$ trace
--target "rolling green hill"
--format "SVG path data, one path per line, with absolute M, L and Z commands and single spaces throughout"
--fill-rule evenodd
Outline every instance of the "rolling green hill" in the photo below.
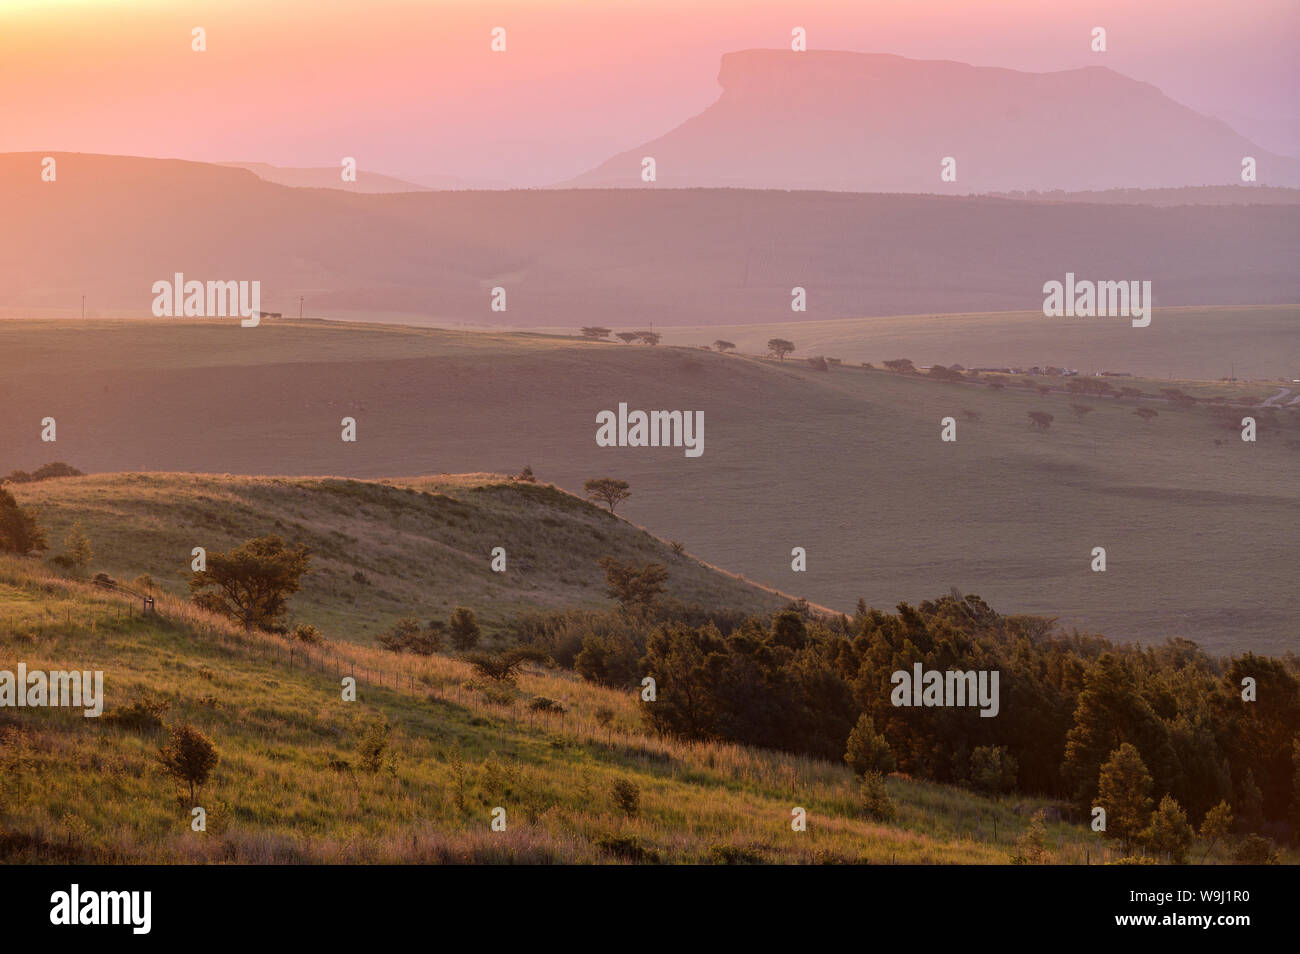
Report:
M 313 568 L 291 605 L 296 616 L 323 629 L 330 638 L 367 642 L 401 616 L 444 619 L 458 604 L 472 607 L 489 629 L 499 628 L 525 610 L 612 606 L 598 560 L 607 554 L 632 563 L 660 562 L 670 569 L 666 596 L 680 601 L 768 614 L 790 600 L 673 551 L 667 543 L 589 503 L 548 485 L 517 482 L 487 474 L 384 482 L 303 478 L 270 478 L 177 474 L 120 474 L 55 479 L 13 487 L 22 504 L 35 506 L 55 548 L 75 522 L 81 525 L 95 549 L 91 568 L 127 582 L 146 573 L 165 589 L 184 597 L 193 546 L 222 551 L 254 537 L 273 532 L 313 550 Z M 506 572 L 490 569 L 490 554 L 497 545 L 506 550 Z
M 1046 319 L 1040 311 L 904 316 L 659 328 L 667 344 L 706 345 L 720 338 L 735 343 L 742 352 L 765 353 L 768 339 L 779 336 L 796 342 L 798 357 L 825 355 L 860 364 L 908 356 L 918 365 L 958 364 L 968 367 L 1071 367 L 1085 374 L 1109 370 L 1156 378 L 1217 380 L 1235 375 L 1243 380 L 1290 380 L 1300 378 L 1300 305 L 1155 308 L 1150 327 L 1135 330 L 1127 320 Z M 1268 390 L 1257 384 L 1252 390 Z
M 899 815 L 887 824 L 864 817 L 850 770 L 841 765 L 719 743 L 681 743 L 643 734 L 633 693 L 603 689 L 554 672 L 527 672 L 515 691 L 486 693 L 464 662 L 443 656 L 401 657 L 344 643 L 312 651 L 240 629 L 164 595 L 154 616 L 143 618 L 126 598 L 44 573 L 34 561 L 0 557 L 0 661 L 23 660 L 31 670 L 83 669 L 104 671 L 105 716 L 93 720 L 66 709 L 0 708 L 0 862 L 252 862 L 738 862 L 1006 863 L 1035 809 L 1054 806 L 1033 798 L 982 798 L 958 789 L 895 777 L 887 783 Z M 213 742 L 221 758 L 196 800 L 207 812 L 207 831 L 192 832 L 190 810 L 156 760 L 167 726 L 189 722 Z M 1106 848 L 1082 827 L 1051 820 L 1046 840 L 1053 862 L 1102 861 Z M 365 772 L 360 752 L 368 731 L 382 719 L 392 727 L 381 771 Z M 165 705 L 162 727 L 131 727 L 112 717 L 142 700 Z M 640 795 L 635 817 L 620 809 L 612 788 L 621 779 Z M 561 702 L 566 714 L 542 717 L 528 707 L 537 695 Z M 357 702 L 342 701 L 339 675 L 359 677 Z M 792 808 L 807 809 L 807 832 L 791 831 Z M 507 831 L 490 831 L 490 812 L 506 809 Z
M 1259 441 L 1248 444 L 1224 424 L 1247 412 L 1200 405 L 1184 408 L 1154 396 L 1161 382 L 1120 380 L 1149 396 L 1141 399 L 1083 398 L 1064 392 L 956 383 L 842 366 L 820 373 L 794 358 L 779 362 L 684 348 L 631 346 L 545 336 L 309 322 L 269 322 L 250 330 L 216 320 L 88 322 L 0 321 L 0 473 L 61 459 L 89 472 L 175 471 L 389 478 L 399 474 L 514 473 L 528 463 L 542 480 L 576 493 L 588 477 L 613 476 L 630 481 L 633 495 L 618 513 L 709 563 L 838 611 L 851 611 L 859 596 L 880 607 L 928 599 L 953 587 L 1022 612 L 1045 614 L 1116 639 L 1192 638 L 1212 652 L 1294 649 L 1294 528 L 1300 520 L 1296 467 L 1300 440 L 1300 407 L 1251 411 L 1260 421 Z M 596 447 L 595 415 L 622 402 L 633 408 L 701 410 L 706 420 L 704 456 L 687 459 L 680 448 Z M 20 498 L 46 505 L 57 522 L 62 483 L 16 487 Z M 181 522 L 163 567 L 183 566 L 193 533 Z M 1256 386 L 1213 390 L 1258 399 L 1274 389 Z M 1047 431 L 1031 428 L 1027 414 L 1038 409 L 1054 416 Z M 40 421 L 57 418 L 58 443 L 42 443 Z M 344 416 L 357 419 L 357 443 L 339 440 Z M 1091 551 L 1107 548 L 1108 572 L 1090 571 Z M 944 417 L 958 420 L 956 443 L 939 440 Z M 791 571 L 791 550 L 807 548 L 807 572 Z M 339 515 L 338 532 L 364 538 Z M 1139 406 L 1158 412 L 1148 423 L 1134 415 Z

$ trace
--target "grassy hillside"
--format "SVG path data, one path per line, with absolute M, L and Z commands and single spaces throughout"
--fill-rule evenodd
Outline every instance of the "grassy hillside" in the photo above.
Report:
M 159 600 L 158 615 L 142 619 L 130 601 L 46 574 L 34 562 L 0 558 L 0 662 L 24 661 L 30 669 L 91 669 L 105 672 L 106 714 L 98 720 L 60 709 L 0 708 L 0 862 L 621 861 L 705 862 L 727 860 L 791 862 L 1002 863 L 1041 802 L 1026 798 L 988 800 L 951 788 L 892 777 L 887 784 L 900 813 L 889 825 L 867 820 L 858 806 L 854 779 L 844 766 L 722 744 L 682 744 L 642 735 L 634 694 L 597 688 L 560 674 L 528 672 L 513 695 L 490 702 L 461 661 L 445 657 L 401 658 L 344 643 L 306 654 L 269 636 L 251 635 L 168 597 Z M 156 762 L 165 730 L 136 730 L 112 724 L 111 713 L 145 699 L 166 702 L 165 724 L 192 723 L 215 743 L 221 760 L 197 801 L 208 811 L 208 831 L 191 832 L 189 809 Z M 1055 862 L 1103 859 L 1105 849 L 1083 828 L 1052 821 L 1046 841 Z M 360 771 L 359 749 L 368 727 L 381 718 L 392 724 L 392 771 Z M 641 809 L 634 819 L 620 811 L 610 790 L 621 778 L 639 789 Z M 563 702 L 564 718 L 531 715 L 527 702 L 538 695 Z M 353 672 L 360 678 L 358 701 L 342 702 L 338 675 Z M 507 832 L 489 831 L 489 812 L 499 805 L 507 810 Z M 790 830 L 791 808 L 808 810 L 808 831 Z M 614 712 L 608 729 L 594 715 L 602 706 Z
M 321 316 L 534 327 L 604 323 L 783 321 L 789 318 L 791 286 L 808 288 L 810 318 L 1040 307 L 1042 282 L 1070 268 L 1081 276 L 1150 279 L 1162 305 L 1267 304 L 1300 300 L 1300 241 L 1294 205 L 1148 207 L 1059 203 L 979 197 L 769 190 L 646 188 L 630 173 L 629 188 L 419 192 L 380 195 L 276 185 L 242 169 L 197 162 L 55 152 L 59 174 L 55 188 L 32 175 L 46 153 L 0 153 L 0 203 L 7 228 L 0 232 L 0 313 L 75 316 L 84 293 L 88 315 L 150 315 L 153 282 L 182 270 L 195 280 L 259 280 L 264 310 L 283 313 Z M 499 285 L 509 291 L 507 312 L 490 310 L 490 290 Z M 113 242 L 98 238 L 105 222 L 113 222 Z
M 1149 328 L 1134 329 L 1127 319 L 1046 319 L 1040 311 L 921 315 L 659 328 L 668 344 L 699 345 L 722 339 L 735 343 L 742 352 L 763 354 L 768 340 L 778 336 L 796 342 L 796 357 L 826 355 L 861 364 L 908 356 L 918 365 L 959 364 L 968 367 L 1071 367 L 1085 374 L 1109 370 L 1156 378 L 1217 380 L 1235 375 L 1247 381 L 1300 379 L 1300 336 L 1296 332 L 1300 305 L 1156 308 Z M 1259 384 L 1242 386 L 1262 391 Z
M 312 547 L 314 568 L 291 605 L 296 616 L 323 629 L 332 638 L 367 642 L 402 615 L 444 619 L 457 604 L 472 607 L 489 629 L 501 626 L 525 610 L 610 605 L 598 560 L 605 554 L 636 563 L 659 562 L 670 568 L 667 595 L 680 601 L 768 614 L 789 600 L 673 551 L 667 543 L 589 503 L 548 485 L 520 483 L 489 475 L 423 478 L 380 483 L 338 479 L 268 478 L 178 474 L 131 474 L 64 478 L 13 487 L 22 504 L 36 506 L 55 549 L 74 523 L 80 523 L 95 549 L 91 571 L 104 571 L 126 582 L 145 572 L 168 591 L 185 596 L 193 546 L 222 551 L 254 536 L 272 533 Z M 498 545 L 507 550 L 506 572 L 492 572 L 489 554 Z
M 194 320 L 119 322 L 0 322 L 0 474 L 60 459 L 91 472 L 152 471 L 388 477 L 399 474 L 514 473 L 529 463 L 541 479 L 574 493 L 592 476 L 628 479 L 633 495 L 618 512 L 711 564 L 834 609 L 850 612 L 859 595 L 878 607 L 928 599 L 953 587 L 1019 611 L 1051 615 L 1117 639 L 1193 638 L 1211 651 L 1293 649 L 1293 530 L 1300 518 L 1296 471 L 1300 406 L 1260 413 L 1260 439 L 1251 445 L 1223 426 L 1224 411 L 1146 399 L 1159 416 L 1146 424 L 1134 414 L 1139 402 L 960 383 L 844 367 L 820 374 L 801 361 L 758 360 L 691 349 L 583 342 L 530 335 L 482 334 L 330 323 L 266 323 L 259 328 Z M 595 445 L 595 414 L 623 401 L 632 408 L 702 409 L 706 422 L 704 456 L 692 460 L 674 448 L 602 448 Z M 60 486 L 17 488 L 24 500 L 44 495 L 56 521 Z M 940 420 L 958 419 L 958 442 L 940 442 Z M 340 419 L 357 418 L 358 442 L 340 441 Z M 58 419 L 58 443 L 41 442 L 41 419 Z M 1055 415 L 1046 433 L 1028 426 L 1034 409 Z M 1090 572 L 1090 553 L 1107 547 L 1108 572 Z M 794 546 L 808 548 L 807 573 L 790 570 Z M 178 564 L 195 544 L 185 530 L 175 540 Z M 1246 395 L 1257 398 L 1275 389 L 1250 386 Z M 1079 418 L 1074 403 L 1095 408 Z

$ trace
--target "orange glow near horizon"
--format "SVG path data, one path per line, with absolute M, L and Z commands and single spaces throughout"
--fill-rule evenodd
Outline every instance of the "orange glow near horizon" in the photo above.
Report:
M 664 133 L 716 100 L 718 60 L 732 49 L 788 47 L 791 26 L 807 28 L 810 49 L 846 49 L 1041 71 L 1101 64 L 1150 83 L 1197 110 L 1223 109 L 1261 117 L 1294 115 L 1297 86 L 1293 52 L 1300 34 L 1300 5 L 1291 0 L 1260 0 L 1230 9 L 1216 0 L 1148 0 L 1135 9 L 1130 0 L 984 0 L 880 0 L 871 4 L 834 0 L 793 4 L 771 0 L 511 0 L 488 5 L 478 0 L 266 3 L 243 0 L 179 5 L 158 0 L 0 0 L 0 152 L 53 150 L 268 162 L 281 165 L 334 165 L 342 155 L 356 156 L 363 168 L 400 175 L 456 174 L 540 184 L 576 174 L 619 151 Z M 1111 48 L 1102 61 L 1088 50 L 1087 33 L 1095 24 L 1108 27 Z M 507 53 L 491 53 L 489 30 L 507 27 Z M 206 29 L 207 51 L 191 51 L 191 29 Z

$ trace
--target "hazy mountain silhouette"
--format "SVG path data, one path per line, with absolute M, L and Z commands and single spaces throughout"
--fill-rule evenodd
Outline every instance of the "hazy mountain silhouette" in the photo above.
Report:
M 243 169 L 184 161 L 57 153 L 57 181 L 41 181 L 42 153 L 0 154 L 0 203 L 7 227 L 0 231 L 0 309 L 5 314 L 77 314 L 84 293 L 89 314 L 150 313 L 153 283 L 181 272 L 192 280 L 260 280 L 263 309 L 297 315 L 300 295 L 308 315 L 487 325 L 643 327 L 651 322 L 674 325 L 777 321 L 854 316 L 1042 308 L 1042 284 L 1070 272 L 1097 280 L 1151 280 L 1156 305 L 1276 304 L 1300 301 L 1300 218 L 1294 205 L 1183 205 L 1169 208 L 976 197 L 728 190 L 523 190 L 362 194 L 276 185 Z M 808 312 L 791 313 L 793 286 L 808 290 Z M 507 312 L 491 311 L 491 289 L 507 289 Z
M 351 192 L 372 193 L 429 191 L 432 187 L 390 176 L 358 169 L 355 183 L 343 181 L 341 174 L 342 167 L 283 167 L 257 162 L 226 162 L 221 165 L 249 170 L 264 180 L 293 187 L 330 188 Z
M 1155 87 L 1099 66 L 1044 74 L 881 54 L 752 50 L 723 55 L 718 81 L 724 90 L 713 106 L 664 135 L 614 157 L 564 185 L 582 187 L 641 187 L 642 157 L 655 157 L 658 186 L 723 187 L 960 193 L 1019 190 L 1142 188 L 1239 183 L 1243 156 L 1256 157 L 1260 184 L 1300 186 L 1300 160 L 1276 155 L 1247 140 L 1221 121 L 1200 114 L 1172 100 Z M 957 181 L 940 182 L 942 158 L 956 158 Z

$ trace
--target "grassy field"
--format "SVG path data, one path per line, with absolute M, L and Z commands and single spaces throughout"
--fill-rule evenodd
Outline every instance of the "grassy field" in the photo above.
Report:
M 627 346 L 532 335 L 486 334 L 315 322 L 275 322 L 250 330 L 228 322 L 194 321 L 0 322 L 0 473 L 61 459 L 90 472 L 184 471 L 206 473 L 337 475 L 359 478 L 516 471 L 529 463 L 541 479 L 574 493 L 592 476 L 628 479 L 634 493 L 618 513 L 713 565 L 836 610 L 851 611 L 858 596 L 881 608 L 934 597 L 957 587 L 1007 611 L 1046 614 L 1114 638 L 1154 642 L 1175 634 L 1196 640 L 1212 652 L 1295 649 L 1293 531 L 1300 519 L 1296 472 L 1300 406 L 1259 412 L 1260 440 L 1246 444 L 1223 425 L 1225 410 L 1153 400 L 1120 400 L 932 380 L 844 366 L 823 374 L 794 359 L 778 362 L 683 348 Z M 597 448 L 594 415 L 625 400 L 631 408 L 702 409 L 707 423 L 704 456 L 687 459 L 680 448 Z M 16 488 L 20 497 L 45 505 L 56 520 L 65 483 Z M 1277 389 L 1255 384 L 1212 389 L 1256 400 Z M 175 527 L 178 563 L 193 545 L 188 523 Z M 956 443 L 940 441 L 940 420 L 951 415 L 959 421 Z M 1033 430 L 1026 414 L 1040 409 L 1055 416 L 1048 431 Z M 339 440 L 344 415 L 358 420 L 358 442 Z M 1107 548 L 1108 572 L 1090 572 L 1091 550 Z M 58 443 L 42 443 L 40 421 L 57 418 Z M 794 546 L 808 548 L 807 572 L 790 569 Z M 1151 393 L 1170 382 L 1113 380 Z M 1159 413 L 1148 423 L 1134 415 L 1139 404 Z M 106 555 L 117 546 L 100 531 L 96 543 Z M 1081 418 L 1071 408 L 1082 402 L 1095 410 Z M 359 536 L 340 515 L 339 532 Z
M 405 658 L 345 643 L 307 652 L 266 635 L 250 635 L 169 597 L 160 598 L 157 615 L 143 619 L 131 601 L 47 574 L 31 560 L 0 559 L 0 662 L 24 661 L 30 669 L 91 669 L 105 672 L 106 717 L 93 720 L 63 709 L 0 708 L 0 862 L 615 862 L 627 860 L 681 862 L 1005 863 L 1034 810 L 1049 808 L 1047 846 L 1053 863 L 1098 863 L 1109 856 L 1097 835 L 1060 820 L 1059 806 L 1024 797 L 995 799 L 895 776 L 887 782 L 899 816 L 887 825 L 863 817 L 850 771 L 841 765 L 722 744 L 683 744 L 643 735 L 633 693 L 601 689 L 561 674 L 530 670 L 510 698 L 488 701 L 463 662 L 447 657 Z M 111 712 L 144 699 L 167 702 L 166 724 L 192 723 L 215 743 L 221 760 L 196 801 L 207 811 L 207 832 L 191 831 L 189 807 L 156 761 L 165 730 L 134 730 L 110 724 Z M 392 726 L 389 768 L 372 775 L 359 769 L 358 748 L 367 728 L 382 718 Z M 611 793 L 616 779 L 631 782 L 641 793 L 637 817 L 621 812 Z M 568 710 L 563 718 L 531 715 L 526 702 L 537 694 L 561 701 Z M 358 701 L 341 701 L 340 673 L 359 677 Z M 808 812 L 807 832 L 791 831 L 791 810 L 798 805 Z M 490 832 L 490 811 L 506 808 L 507 831 Z M 610 727 L 602 727 L 593 714 L 602 706 L 615 712 Z
M 329 637 L 367 643 L 401 616 L 445 619 L 456 605 L 470 606 L 490 632 L 528 610 L 613 606 L 597 561 L 607 554 L 632 563 L 658 562 L 670 568 L 667 595 L 680 601 L 768 614 L 790 600 L 673 551 L 667 543 L 597 507 L 549 485 L 520 483 L 489 475 L 420 478 L 384 483 L 332 479 L 240 477 L 179 474 L 139 474 L 63 478 L 14 486 L 16 497 L 39 510 L 55 549 L 74 523 L 80 523 L 95 550 L 91 571 L 104 571 L 125 582 L 147 573 L 164 589 L 185 597 L 193 546 L 222 551 L 254 537 L 272 532 L 313 549 L 313 567 L 298 601 L 301 619 L 322 628 Z M 497 545 L 506 549 L 506 572 L 491 571 L 490 554 Z
M 1300 305 L 1156 308 L 1149 328 L 1133 328 L 1128 319 L 1048 319 L 1039 311 L 857 318 L 753 324 L 658 328 L 667 344 L 706 345 L 718 339 L 732 341 L 742 352 L 764 354 L 767 340 L 777 336 L 795 341 L 798 356 L 826 355 L 857 363 L 909 357 L 918 365 L 959 364 L 968 367 L 1066 367 L 1086 374 L 1110 370 L 1159 379 L 1216 380 L 1234 375 L 1241 379 L 1289 381 L 1300 378 Z

